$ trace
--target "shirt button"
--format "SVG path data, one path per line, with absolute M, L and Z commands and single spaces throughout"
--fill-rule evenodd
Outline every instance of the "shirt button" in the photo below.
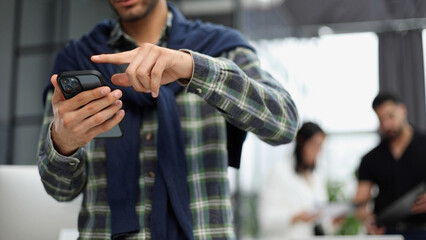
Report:
M 201 88 L 197 88 L 196 90 L 198 94 L 201 94 L 202 93 L 202 89 Z
M 149 171 L 148 174 L 151 178 L 154 178 L 155 177 L 155 173 L 153 171 Z
M 152 134 L 150 133 L 148 133 L 145 138 L 147 140 L 151 140 L 152 138 Z

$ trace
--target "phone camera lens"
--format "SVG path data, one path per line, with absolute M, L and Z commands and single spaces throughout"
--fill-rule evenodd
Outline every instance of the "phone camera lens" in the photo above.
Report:
M 79 81 L 75 78 L 71 78 L 70 80 L 70 84 L 74 91 L 81 91 L 81 87 Z
M 71 86 L 74 88 L 80 87 L 79 86 L 78 82 L 73 81 L 72 83 L 71 81 Z
M 69 84 L 69 80 L 66 78 L 62 79 L 61 78 L 61 83 L 65 85 L 68 84 Z
M 69 85 L 64 85 L 64 90 L 67 92 L 72 92 L 73 88 Z

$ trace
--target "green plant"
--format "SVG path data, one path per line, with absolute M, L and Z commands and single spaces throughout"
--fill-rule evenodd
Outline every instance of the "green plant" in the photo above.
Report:
M 336 235 L 357 235 L 360 233 L 362 226 L 362 222 L 353 215 L 350 215 L 345 217 L 344 221 L 339 229 L 335 234 Z
M 327 183 L 327 187 L 329 202 L 333 202 L 340 201 L 345 199 L 345 197 L 342 190 L 343 184 L 343 183 L 336 181 L 330 181 Z
M 361 232 L 362 226 L 362 222 L 358 219 L 352 214 L 345 216 L 341 225 L 337 231 L 336 230 L 335 235 L 357 235 Z M 342 189 L 344 185 L 343 183 L 335 181 L 331 181 L 327 183 L 327 188 L 330 202 L 343 201 L 347 200 L 343 193 Z

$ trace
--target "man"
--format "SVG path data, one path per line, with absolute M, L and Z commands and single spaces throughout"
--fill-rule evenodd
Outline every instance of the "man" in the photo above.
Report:
M 173 5 L 163 0 L 109 0 L 119 17 L 119 21 L 105 21 L 97 25 L 91 33 L 76 41 L 72 41 L 58 54 L 53 69 L 54 74 L 65 71 L 93 69 L 101 72 L 109 86 L 83 92 L 68 100 L 64 99 L 56 82 L 56 75 L 52 76 L 50 85 L 45 92 L 46 101 L 51 101 L 52 111 L 45 119 L 38 155 L 39 170 L 46 191 L 59 201 L 70 201 L 80 193 L 84 194 L 78 225 L 81 239 L 234 239 L 233 218 L 227 174 L 228 164 L 238 166 L 239 152 L 244 135 L 241 130 L 250 131 L 268 143 L 277 145 L 290 142 L 294 137 L 298 122 L 297 112 L 289 93 L 267 73 L 261 70 L 257 57 L 252 48 L 237 31 L 221 26 L 186 20 Z M 115 139 L 93 139 L 98 135 L 110 129 L 120 122 L 125 136 Z
M 382 139 L 378 146 L 365 155 L 362 159 L 358 172 L 359 182 L 355 202 L 361 204 L 358 214 L 362 219 L 366 220 L 366 226 L 369 233 L 374 234 L 403 234 L 406 240 L 415 239 L 426 239 L 426 194 L 420 195 L 412 207 L 410 216 L 405 219 L 395 220 L 393 223 L 391 219 L 384 225 L 378 225 L 375 220 L 377 215 L 379 214 L 394 201 L 415 187 L 426 179 L 426 135 L 417 131 L 411 126 L 407 120 L 407 112 L 406 107 L 398 98 L 395 94 L 382 92 L 378 94 L 374 100 L 372 105 L 374 110 L 378 117 L 380 124 L 380 130 L 383 135 Z M 379 192 L 377 196 L 374 200 L 374 214 L 370 214 L 366 204 L 371 199 L 371 191 L 374 184 L 378 186 Z

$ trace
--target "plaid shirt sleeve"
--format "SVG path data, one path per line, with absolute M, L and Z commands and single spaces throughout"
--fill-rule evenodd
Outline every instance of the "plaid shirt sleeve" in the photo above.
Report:
M 46 192 L 58 201 L 70 201 L 79 195 L 83 188 L 87 178 L 84 161 L 86 161 L 87 156 L 85 148 L 79 148 L 72 156 L 64 156 L 57 152 L 54 147 L 50 135 L 51 131 L 50 130 L 52 123 L 52 114 L 50 102 L 52 94 L 51 92 L 46 99 L 46 106 L 44 120 L 41 132 L 37 157 L 37 161 L 40 175 Z
M 241 129 L 252 132 L 265 142 L 274 145 L 284 144 L 293 140 L 297 130 L 299 120 L 297 110 L 293 101 L 289 93 L 270 75 L 261 69 L 259 61 L 256 54 L 250 49 L 240 47 L 232 51 L 226 53 L 220 58 L 214 58 L 194 52 L 188 51 L 192 54 L 194 61 L 194 69 L 193 78 L 188 82 L 187 91 L 198 95 L 205 99 L 208 103 L 217 107 L 223 114 L 228 121 Z

